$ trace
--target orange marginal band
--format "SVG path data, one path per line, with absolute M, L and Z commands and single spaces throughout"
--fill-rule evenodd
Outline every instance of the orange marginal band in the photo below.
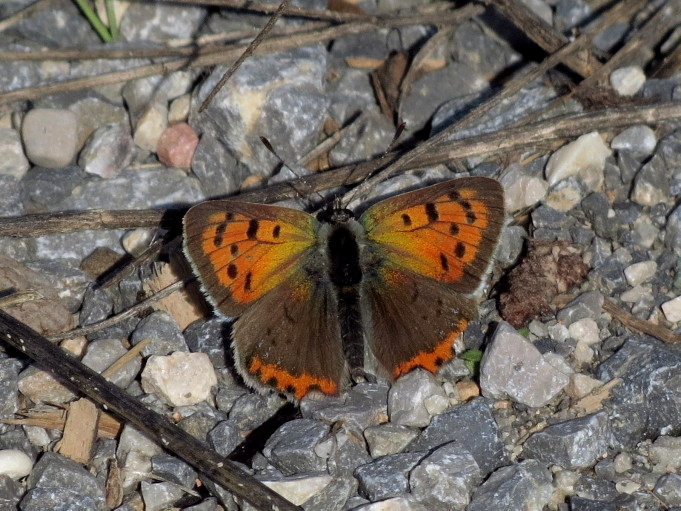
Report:
M 296 399 L 300 400 L 308 393 L 313 390 L 318 390 L 327 395 L 338 394 L 338 384 L 329 378 L 318 377 L 305 373 L 295 376 L 285 370 L 280 368 L 273 364 L 269 364 L 263 363 L 261 359 L 257 357 L 253 357 L 250 362 L 248 369 L 250 373 L 257 375 L 258 379 L 267 385 L 271 385 L 281 392 L 293 395 Z
M 446 362 L 453 358 L 453 352 L 452 345 L 457 336 L 464 331 L 468 323 L 466 319 L 461 319 L 454 330 L 446 335 L 445 339 L 438 343 L 433 350 L 420 352 L 410 359 L 398 365 L 392 372 L 392 377 L 395 379 L 404 374 L 418 367 L 423 368 L 434 373 Z

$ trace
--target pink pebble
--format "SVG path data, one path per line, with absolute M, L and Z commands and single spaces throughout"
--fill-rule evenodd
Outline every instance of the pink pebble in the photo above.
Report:
M 192 158 L 199 141 L 198 137 L 192 128 L 185 122 L 170 125 L 162 134 L 157 145 L 157 156 L 162 163 L 168 166 L 178 168 L 189 168 L 191 163 Z

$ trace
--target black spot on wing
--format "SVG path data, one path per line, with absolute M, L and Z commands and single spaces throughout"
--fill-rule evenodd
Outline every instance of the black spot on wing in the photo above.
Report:
M 249 224 L 247 231 L 247 238 L 250 240 L 254 240 L 257 238 L 257 234 L 259 229 L 259 221 L 255 219 L 250 219 Z
M 466 246 L 461 242 L 457 242 L 454 252 L 455 256 L 460 259 L 463 258 L 466 252 Z
M 447 257 L 445 254 L 441 253 L 440 256 L 440 263 L 443 270 L 443 271 L 448 272 L 449 270 L 449 266 L 448 262 Z
M 226 230 L 227 224 L 226 222 L 221 222 L 216 228 L 215 234 L 213 242 L 215 247 L 218 248 L 221 246 L 224 240 L 224 234 Z
M 236 265 L 232 263 L 228 265 L 227 269 L 227 273 L 228 277 L 232 280 L 236 278 L 238 274 L 238 270 Z
M 238 244 L 234 243 L 235 244 L 230 245 L 230 252 L 232 256 L 234 256 L 238 255 L 239 251 Z
M 251 286 L 252 276 L 251 272 L 248 272 L 246 275 L 244 283 L 244 289 L 246 292 L 250 292 L 251 290 Z
M 439 217 L 439 213 L 438 213 L 436 205 L 433 203 L 426 203 L 424 207 L 425 207 L 425 212 L 427 216 L 429 223 L 433 223 L 438 221 Z
M 412 222 L 412 221 L 409 215 L 407 214 L 402 214 L 401 219 L 402 217 L 403 224 L 406 228 L 407 227 L 411 226 Z
M 278 239 L 280 235 L 281 227 L 278 223 L 277 225 L 275 225 L 272 232 L 272 236 L 274 239 Z

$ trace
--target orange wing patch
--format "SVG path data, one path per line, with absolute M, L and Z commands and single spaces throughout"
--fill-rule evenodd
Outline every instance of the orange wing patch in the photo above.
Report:
M 453 331 L 448 333 L 432 350 L 418 353 L 410 359 L 401 363 L 392 370 L 392 377 L 395 379 L 417 368 L 422 368 L 434 373 L 438 371 L 442 365 L 454 358 L 453 344 L 456 339 L 466 328 L 468 324 L 467 320 L 461 319 L 458 323 Z
M 205 202 L 190 209 L 184 218 L 185 250 L 207 293 L 218 310 L 226 316 L 233 316 L 241 313 L 247 305 L 260 298 L 300 270 L 300 259 L 306 251 L 316 243 L 317 220 L 307 213 L 280 207 L 226 200 Z
M 248 303 L 260 297 L 288 278 L 295 269 L 294 265 L 300 252 L 311 246 L 314 242 L 304 231 L 293 225 L 274 221 L 249 218 L 244 215 L 227 213 L 213 213 L 208 220 L 209 227 L 201 234 L 201 248 L 210 262 L 215 276 L 220 284 L 230 289 L 233 300 L 240 303 Z
M 380 211 L 381 203 L 372 208 L 369 220 L 365 223 L 369 239 L 388 250 L 390 261 L 417 273 L 443 282 L 454 283 L 460 282 L 467 271 L 467 266 L 478 259 L 479 251 L 489 225 L 491 212 L 489 208 L 473 189 L 459 189 L 438 197 L 435 200 L 391 212 L 382 217 Z M 378 217 L 381 221 L 370 221 Z
M 300 400 L 307 394 L 312 391 L 317 390 L 327 395 L 334 395 L 338 393 L 338 383 L 330 378 L 319 377 L 306 373 L 295 375 L 273 364 L 264 363 L 259 357 L 252 357 L 248 366 L 249 373 L 265 384 L 274 388 L 283 393 L 291 395 Z

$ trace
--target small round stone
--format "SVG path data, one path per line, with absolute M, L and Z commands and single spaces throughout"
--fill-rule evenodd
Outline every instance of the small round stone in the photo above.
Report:
M 641 88 L 645 84 L 646 78 L 645 74 L 641 68 L 637 66 L 629 66 L 627 67 L 619 68 L 612 72 L 610 76 L 610 82 L 613 88 L 622 96 L 634 96 Z
M 661 307 L 664 314 L 667 320 L 671 322 L 676 322 L 681 321 L 681 296 L 679 296 L 662 304 Z
M 17 449 L 5 449 L 0 451 L 0 475 L 6 475 L 13 479 L 19 479 L 26 476 L 30 473 L 33 466 L 33 462 L 29 456 L 23 452 Z
M 191 127 L 186 122 L 181 122 L 168 127 L 163 133 L 159 139 L 156 150 L 159 160 L 167 166 L 179 168 L 189 168 L 191 164 L 192 158 L 199 142 L 199 138 Z
M 78 136 L 78 127 L 77 116 L 69 110 L 59 109 L 36 108 L 28 112 L 24 118 L 21 131 L 22 138 L 28 159 L 36 165 L 48 168 L 63 168 L 73 161 L 76 155 Z
M 624 273 L 628 283 L 632 286 L 636 286 L 650 280 L 655 274 L 657 270 L 657 263 L 654 261 L 642 261 L 631 265 L 624 269 Z

